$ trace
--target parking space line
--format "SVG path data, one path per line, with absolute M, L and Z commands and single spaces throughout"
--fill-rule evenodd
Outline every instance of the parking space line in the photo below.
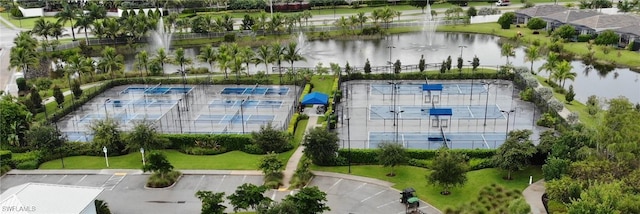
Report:
M 370 199 L 376 196 L 381 194 L 386 191 L 388 190 L 383 190 L 379 192 L 366 198 L 361 201 L 361 203 Z
M 244 175 L 241 183 L 245 183 L 245 180 L 247 176 L 245 175 Z
M 226 175 L 223 175 L 222 179 L 216 188 L 216 191 L 219 191 L 219 189 L 222 185 L 224 181 L 224 180 L 226 177 Z
M 65 175 L 55 183 L 60 183 L 63 179 L 67 177 L 67 175 Z
M 88 175 L 84 175 L 77 183 L 76 181 L 76 185 L 83 181 L 87 176 Z
M 271 199 L 274 200 L 275 200 L 276 195 L 276 191 L 273 191 L 273 193 Z
M 389 202 L 381 205 L 375 208 L 377 208 L 378 209 L 389 205 L 394 203 L 398 203 L 398 201 L 396 200 Z
M 205 177 L 205 175 L 202 175 L 201 178 L 196 185 L 195 184 L 194 190 L 197 190 L 199 186 Z
M 337 181 L 328 189 L 327 190 L 326 192 L 330 191 L 332 189 L 344 179 L 341 178 Z
M 123 180 L 126 175 L 126 173 L 114 173 L 101 187 L 107 190 L 112 190 Z
M 40 179 L 43 179 L 47 177 L 49 175 L 45 175 Z

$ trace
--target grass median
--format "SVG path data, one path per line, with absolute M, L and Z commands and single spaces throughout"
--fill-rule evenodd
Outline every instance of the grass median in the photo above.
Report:
M 393 188 L 400 190 L 409 187 L 414 187 L 419 198 L 429 203 L 438 209 L 443 210 L 448 207 L 457 207 L 476 199 L 479 193 L 482 188 L 491 184 L 498 184 L 510 189 L 524 190 L 528 186 L 529 176 L 533 176 L 534 181 L 539 180 L 543 178 L 540 166 L 531 166 L 524 170 L 512 174 L 514 178 L 513 180 L 505 180 L 501 178 L 506 175 L 502 171 L 493 168 L 471 171 L 467 173 L 468 181 L 464 186 L 450 189 L 451 194 L 445 197 L 439 193 L 442 189 L 441 187 L 432 185 L 426 181 L 426 175 L 432 170 L 417 167 L 407 166 L 401 166 L 396 168 L 396 176 L 392 177 L 386 176 L 390 169 L 377 165 L 365 165 L 361 166 L 351 166 L 352 175 L 374 178 L 394 183 Z M 346 174 L 348 170 L 347 166 L 335 167 L 321 167 L 313 165 L 312 170 L 342 173 Z

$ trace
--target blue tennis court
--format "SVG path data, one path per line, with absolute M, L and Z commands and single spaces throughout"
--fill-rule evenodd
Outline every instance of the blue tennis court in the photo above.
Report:
M 231 123 L 240 123 L 244 118 L 244 123 L 249 124 L 265 124 L 273 121 L 275 117 L 274 115 L 262 115 L 246 114 L 242 115 L 238 114 L 233 114 L 211 115 L 207 115 L 203 114 L 198 116 L 194 122 L 199 123 L 216 123 L 220 124 Z
M 209 107 L 212 108 L 239 108 L 241 104 L 242 102 L 242 108 L 280 108 L 284 102 L 280 100 L 245 100 L 243 104 L 242 100 L 213 100 L 213 101 L 209 103 Z
M 288 87 L 227 87 L 227 88 L 222 89 L 221 94 L 228 95 L 285 95 L 288 93 L 289 89 Z
M 449 133 L 445 132 L 446 141 L 449 148 L 458 149 L 493 149 L 497 148 L 504 143 L 506 137 L 504 133 L 485 133 L 463 132 L 459 132 Z M 431 133 L 411 132 L 400 132 L 398 135 L 398 141 L 408 148 L 423 149 L 438 149 L 444 146 L 444 142 L 442 134 L 438 132 Z M 396 137 L 395 132 L 369 132 L 369 148 L 377 148 L 380 143 L 387 142 L 395 142 Z
M 85 132 L 65 132 L 61 133 L 65 136 L 66 136 L 67 140 L 71 142 L 89 142 L 93 140 L 93 135 L 90 134 Z
M 453 112 L 452 119 L 473 119 L 484 118 L 485 110 L 485 106 L 446 106 L 437 108 L 451 108 Z M 399 105 L 397 107 L 400 112 L 398 116 L 399 119 L 412 120 L 429 119 L 429 110 L 432 106 L 405 106 Z M 370 108 L 370 120 L 394 119 L 393 106 L 391 105 L 372 105 Z M 487 118 L 492 119 L 504 118 L 504 115 L 500 112 L 500 108 L 496 105 L 489 105 L 487 108 Z
M 178 103 L 178 100 L 171 100 L 149 99 L 138 99 L 136 100 L 110 100 L 108 103 L 112 105 L 114 107 L 119 108 L 128 105 L 141 108 L 147 107 L 150 108 L 169 108 Z
M 443 95 L 468 95 L 473 91 L 474 94 L 486 93 L 485 87 L 481 84 L 473 84 L 473 86 L 469 83 L 459 83 L 455 84 L 442 84 L 443 87 L 442 92 Z M 423 93 L 422 84 L 401 84 L 397 86 L 397 94 L 402 95 L 422 95 Z M 393 86 L 389 84 L 380 84 L 376 85 L 370 85 L 372 94 L 376 94 L 391 95 L 393 92 Z
M 192 89 L 192 87 L 129 87 L 120 92 L 122 93 L 120 94 L 126 94 L 130 93 L 137 94 L 170 94 L 185 93 L 189 93 Z

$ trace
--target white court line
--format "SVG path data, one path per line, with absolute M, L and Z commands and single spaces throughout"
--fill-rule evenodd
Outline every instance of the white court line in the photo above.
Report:
M 224 182 L 224 180 L 226 177 L 226 175 L 223 175 L 222 179 L 216 188 L 216 191 L 218 191 L 220 187 L 221 187 L 223 182 Z
M 363 202 L 368 200 L 372 198 L 377 196 L 378 195 L 379 195 L 384 192 L 388 190 L 383 190 L 379 192 L 366 198 L 362 200 L 361 201 L 362 204 Z
M 63 177 L 59 179 L 56 183 L 60 183 L 63 179 L 67 177 L 67 175 L 64 175 Z
M 76 185 L 83 181 L 88 175 L 84 175 L 77 183 L 76 181 Z

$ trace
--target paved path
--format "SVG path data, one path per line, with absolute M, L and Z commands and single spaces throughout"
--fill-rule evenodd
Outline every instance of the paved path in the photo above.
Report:
M 17 28 L 0 16 L 0 91 L 4 91 L 17 94 L 17 85 L 15 85 L 15 82 L 12 69 L 9 68 L 10 56 L 10 50 L 13 45 L 13 41 L 19 31 L 18 32 Z
M 530 185 L 522 192 L 527 202 L 531 207 L 531 210 L 533 214 L 545 214 L 547 213 L 544 206 L 542 202 L 542 196 L 545 192 L 545 184 L 544 180 L 540 180 Z
M 302 158 L 305 147 L 303 146 L 301 141 L 301 143 L 296 150 L 292 155 L 288 161 L 286 165 L 285 169 L 283 173 L 284 174 L 283 181 L 283 185 L 280 190 L 288 189 L 290 187 L 290 183 L 293 176 L 294 175 L 301 158 Z M 316 127 L 317 127 L 317 123 L 318 117 L 317 115 L 310 115 L 308 121 L 307 125 L 305 128 L 305 135 L 312 129 Z

